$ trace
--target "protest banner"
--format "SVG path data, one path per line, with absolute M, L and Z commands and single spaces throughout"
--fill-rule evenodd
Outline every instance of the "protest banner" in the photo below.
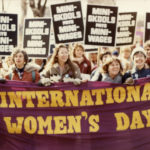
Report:
M 8 14 L 0 13 L 0 55 L 6 56 L 11 54 L 13 48 L 17 46 L 18 30 L 18 15 L 16 14 Z
M 146 13 L 145 26 L 144 38 L 144 42 L 147 42 L 145 41 L 150 40 L 150 13 Z
M 78 2 L 65 3 L 53 5 L 51 5 L 51 10 L 53 18 L 53 24 L 55 39 L 55 43 L 67 43 L 74 42 L 83 41 L 83 30 L 84 32 L 83 20 L 81 7 L 81 3 L 80 1 L 76 1 Z
M 117 30 L 116 46 L 132 45 L 134 42 L 135 33 L 137 16 L 137 12 L 128 12 L 124 13 L 119 13 L 118 19 Z
M 87 11 L 85 35 L 85 44 L 90 45 L 107 46 L 115 46 L 116 38 L 116 31 L 117 21 L 118 9 L 117 7 L 113 7 L 96 5 L 87 5 Z
M 50 27 L 51 19 L 49 18 L 35 18 L 31 19 L 25 19 L 24 30 L 24 37 L 23 46 L 26 51 L 27 52 L 29 57 L 40 58 L 46 58 L 50 52 L 49 53 L 50 49 Z
M 79 86 L 75 86 L 71 83 L 59 83 L 46 87 L 40 87 L 33 83 L 12 81 L 8 81 L 4 84 L 0 84 L 0 140 L 0 150 L 46 150 L 50 149 L 55 150 L 101 150 L 99 149 L 108 150 L 150 150 L 150 140 L 149 136 L 150 132 L 150 78 L 146 78 L 144 79 L 136 80 L 134 85 L 115 84 L 106 82 L 93 82 L 83 83 Z

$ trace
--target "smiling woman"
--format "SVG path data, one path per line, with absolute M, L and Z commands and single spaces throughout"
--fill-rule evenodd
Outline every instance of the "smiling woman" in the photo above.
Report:
M 26 52 L 22 49 L 18 48 L 16 48 L 12 54 L 12 58 L 14 63 L 14 65 L 11 70 L 10 73 L 5 76 L 6 79 L 9 80 L 25 81 L 32 82 L 38 82 L 40 78 L 40 76 L 37 70 L 37 68 L 29 63 L 28 62 L 28 56 Z
M 45 68 L 41 74 L 42 79 L 40 81 L 43 85 L 47 86 L 51 84 L 51 83 L 62 82 L 71 82 L 75 84 L 80 84 L 81 80 L 80 71 L 76 64 L 75 64 L 70 60 L 68 47 L 66 45 L 60 44 L 55 49 L 51 59 L 50 60 L 47 64 Z
M 116 83 L 122 83 L 123 77 L 122 73 L 123 71 L 122 65 L 120 61 L 117 57 L 112 57 L 107 60 L 106 61 L 103 65 L 103 69 L 102 71 L 99 69 L 92 78 L 91 80 L 94 81 L 102 81 Z
M 130 76 L 134 79 L 144 78 L 145 77 L 149 77 L 150 75 L 150 68 L 147 66 L 146 61 L 147 56 L 145 51 L 144 49 L 140 47 L 136 47 L 132 52 L 131 57 L 133 61 L 133 67 L 131 71 L 132 72 L 129 72 L 125 73 L 125 78 L 129 77 Z

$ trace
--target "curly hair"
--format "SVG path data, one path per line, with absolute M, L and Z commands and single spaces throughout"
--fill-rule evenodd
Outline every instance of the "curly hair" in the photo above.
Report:
M 104 64 L 102 68 L 103 72 L 104 73 L 108 73 L 108 69 L 110 64 L 111 64 L 115 61 L 117 61 L 119 63 L 120 67 L 120 73 L 123 74 L 123 69 L 120 59 L 116 57 L 111 57 L 111 58 L 107 60 L 105 64 Z
M 14 59 L 18 53 L 22 53 L 24 57 L 25 65 L 28 63 L 28 56 L 25 50 L 22 49 L 17 47 L 17 48 L 14 49 L 12 55 L 11 54 L 13 62 L 15 63 Z

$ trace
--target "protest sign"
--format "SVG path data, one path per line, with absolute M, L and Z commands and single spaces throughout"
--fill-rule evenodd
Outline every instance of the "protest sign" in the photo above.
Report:
M 145 27 L 145 31 L 144 42 L 147 42 L 145 41 L 150 40 L 150 13 L 146 13 Z
M 55 150 L 101 150 L 99 149 L 108 150 L 150 150 L 150 137 L 149 139 L 150 130 L 150 78 L 146 78 L 144 79 L 136 80 L 134 85 L 115 84 L 107 82 L 91 82 L 83 83 L 79 86 L 75 86 L 71 83 L 59 83 L 46 87 L 41 87 L 33 83 L 13 81 L 10 81 L 4 84 L 0 84 L 0 140 L 0 150 L 18 150 L 22 149 L 27 150 L 46 150 L 50 149 Z
M 136 23 L 137 13 L 135 12 L 127 12 L 125 13 L 119 13 L 118 20 L 117 29 L 117 33 L 116 46 L 132 45 L 134 43 L 135 31 L 136 27 Z
M 10 55 L 13 49 L 13 48 L 17 46 L 18 30 L 18 18 L 17 14 L 8 14 L 0 13 L 0 55 Z
M 67 43 L 74 42 L 83 41 L 83 33 L 84 29 L 83 25 L 83 21 L 81 7 L 81 3 L 80 1 L 76 1 L 78 2 L 65 3 L 53 5 L 51 5 L 51 9 L 53 18 L 53 23 L 55 38 L 55 43 Z
M 116 30 L 117 21 L 118 9 L 117 7 L 113 7 L 96 5 L 87 5 L 87 11 L 85 35 L 85 44 L 92 45 L 109 46 L 115 46 Z
M 28 53 L 29 57 L 46 58 L 48 56 L 50 49 L 50 27 L 51 19 L 45 18 L 35 18 L 31 19 L 25 19 L 24 32 L 24 39 L 23 46 L 27 53 Z

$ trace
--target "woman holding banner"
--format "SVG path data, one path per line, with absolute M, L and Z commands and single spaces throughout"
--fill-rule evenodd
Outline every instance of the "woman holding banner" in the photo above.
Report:
M 77 85 L 81 83 L 81 78 L 80 71 L 76 64 L 75 64 L 70 60 L 68 47 L 65 45 L 61 44 L 56 47 L 50 60 L 47 64 L 45 68 L 41 74 L 41 78 L 40 83 L 43 85 L 47 86 L 51 84 L 51 83 L 62 82 L 71 82 Z
M 146 51 L 141 47 L 135 47 L 137 48 L 133 49 L 131 56 L 131 57 L 133 61 L 133 67 L 131 71 L 126 73 L 125 74 L 125 78 L 132 77 L 133 79 L 137 79 L 146 77 L 150 77 L 150 69 L 148 65 L 146 64 L 147 56 Z
M 28 62 L 28 57 L 27 53 L 23 50 L 19 48 L 16 48 L 12 54 L 12 58 L 14 63 L 14 67 L 12 67 L 11 71 L 7 76 L 6 74 L 5 79 L 10 80 L 23 81 L 34 82 L 38 82 L 40 79 L 40 75 L 37 70 L 37 68 L 33 65 L 29 63 Z
M 124 81 L 123 70 L 122 65 L 120 61 L 117 57 L 113 57 L 113 55 L 111 58 L 107 59 L 107 61 L 103 64 L 102 69 L 102 71 L 98 70 L 96 72 L 92 78 L 91 81 L 102 81 L 114 83 L 123 83 Z M 127 80 L 126 83 L 131 82 L 132 84 L 132 80 L 130 77 L 130 80 Z

